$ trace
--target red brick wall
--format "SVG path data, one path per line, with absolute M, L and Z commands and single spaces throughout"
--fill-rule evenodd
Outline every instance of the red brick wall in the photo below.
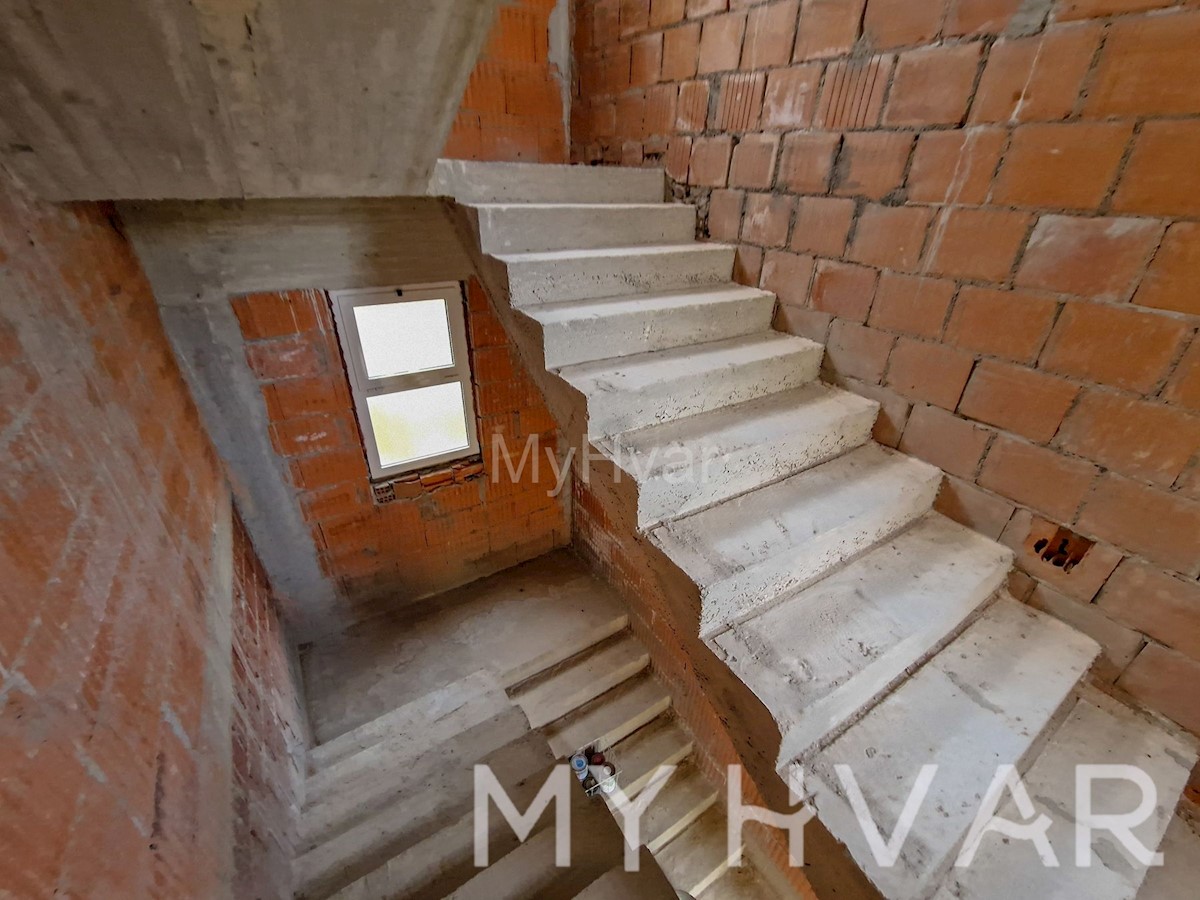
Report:
M 297 658 L 285 635 L 278 605 L 244 526 L 235 515 L 233 541 L 234 608 L 232 658 L 235 697 L 232 720 L 235 879 L 234 898 L 285 898 L 291 896 L 291 863 L 299 801 L 298 786 L 303 783 L 302 756 L 309 742 L 301 696 L 289 686 L 301 684 Z
M 248 362 L 261 381 L 276 449 L 285 459 L 325 571 L 336 580 L 350 617 L 365 613 L 364 604 L 400 605 L 502 570 L 569 541 L 566 498 L 547 495 L 555 480 L 544 447 L 557 454 L 557 427 L 477 281 L 468 283 L 467 323 L 482 456 L 394 481 L 395 501 L 380 505 L 374 503 L 367 465 L 327 295 L 320 290 L 246 295 L 232 301 L 245 337 Z M 519 451 L 528 437 L 538 441 L 540 466 L 519 468 L 516 480 L 490 449 L 496 439 Z
M 5 176 L 0 178 L 0 250 L 4 288 L 0 295 L 0 578 L 5 587 L 0 622 L 0 879 L 14 897 L 222 896 L 232 812 L 228 754 L 228 695 L 210 667 L 230 664 L 213 650 L 210 623 L 213 583 L 220 569 L 212 556 L 218 516 L 228 516 L 224 479 L 165 338 L 148 284 L 108 208 L 93 204 L 56 208 L 32 200 Z M 263 776 L 286 782 L 279 757 L 262 758 Z M 269 686 L 272 697 L 294 702 L 290 683 L 280 676 Z M 259 634 L 262 652 L 278 652 L 276 630 Z M 241 685 L 242 703 L 274 703 Z M 250 863 L 278 865 L 277 851 L 262 851 Z
M 1108 654 L 1099 676 L 1200 733 L 1200 541 L 1200 341 L 1200 221 L 1200 8 L 1167 0 L 1059 0 L 1041 5 L 1012 0 L 578 0 L 574 49 L 580 77 L 572 110 L 572 153 L 575 161 L 665 165 L 682 194 L 700 204 L 711 237 L 738 244 L 738 277 L 779 293 L 777 327 L 827 343 L 826 378 L 884 403 L 876 438 L 945 468 L 950 475 L 938 504 L 944 512 L 1020 549 L 1016 592 L 1100 638 Z M 1051 533 L 1061 524 L 1097 542 L 1082 564 L 1066 574 L 1023 549 L 1028 537 Z
M 442 155 L 447 158 L 554 163 L 567 162 L 561 85 L 566 77 L 549 58 L 550 48 L 548 32 L 550 15 L 558 0 L 517 0 L 500 8 L 485 48 L 472 73 L 457 116 Z

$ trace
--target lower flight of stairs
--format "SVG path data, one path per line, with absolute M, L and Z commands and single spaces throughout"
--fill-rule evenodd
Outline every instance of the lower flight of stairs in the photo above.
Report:
M 610 518 L 655 561 L 664 590 L 687 613 L 685 622 L 770 711 L 781 737 L 774 762 L 780 777 L 801 772 L 818 817 L 882 894 L 888 898 L 1133 897 L 1149 871 L 1121 847 L 1093 847 L 1088 868 L 1074 864 L 1072 772 L 1076 763 L 1138 763 L 1154 782 L 1158 803 L 1139 833 L 1146 846 L 1159 847 L 1197 756 L 1196 741 L 1171 726 L 1088 691 L 1084 681 L 1100 649 L 1092 639 L 1012 599 L 1005 590 L 1011 552 L 932 511 L 942 472 L 869 441 L 876 403 L 815 382 L 824 348 L 812 341 L 771 331 L 772 294 L 732 283 L 733 248 L 694 240 L 679 206 L 666 203 L 661 171 L 441 162 L 438 183 L 459 202 L 461 229 L 476 243 L 480 271 L 572 446 L 597 453 L 585 477 Z M 1027 843 L 988 837 L 969 871 L 952 865 L 998 766 L 1013 766 L 1038 787 L 1038 809 L 1050 817 L 1061 867 L 1041 868 Z M 863 835 L 836 767 L 850 765 L 867 806 L 889 834 L 924 763 L 940 768 L 895 866 L 880 865 Z M 1127 786 L 1098 786 L 1095 811 L 1127 812 Z
M 649 668 L 648 653 L 631 634 L 617 598 L 597 581 L 595 595 L 588 598 L 587 621 L 571 627 L 572 609 L 559 610 L 555 643 L 539 636 L 520 615 L 530 612 L 495 602 L 488 608 L 455 610 L 464 621 L 485 619 L 496 632 L 513 636 L 503 671 L 482 667 L 311 749 L 295 876 L 296 896 L 308 900 L 384 900 L 388 898 L 444 898 L 491 900 L 569 897 L 676 900 L 675 887 L 701 900 L 735 896 L 749 900 L 786 900 L 748 864 L 731 872 L 719 791 L 693 765 L 693 740 L 672 716 L 670 695 Z M 554 867 L 553 815 L 547 812 L 523 844 L 494 809 L 489 822 L 490 866 L 481 870 L 474 865 L 473 765 L 486 762 L 521 811 L 527 808 L 553 765 L 594 744 L 618 766 L 621 788 L 634 798 L 662 765 L 677 767 L 644 815 L 640 838 L 647 853 L 640 873 L 625 873 L 618 820 L 600 797 L 590 799 L 572 782 L 572 865 L 568 870 Z M 519 592 L 520 568 L 508 577 Z M 424 635 L 414 628 L 413 642 L 425 643 Z M 528 659 L 543 667 L 530 675 Z M 547 566 L 535 560 L 531 574 Z M 481 646 L 481 665 L 491 655 Z M 594 622 L 608 623 L 598 635 Z

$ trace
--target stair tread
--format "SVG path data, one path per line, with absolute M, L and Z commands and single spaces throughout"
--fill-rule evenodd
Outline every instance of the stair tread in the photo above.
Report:
M 716 804 L 658 852 L 657 859 L 664 872 L 675 887 L 693 895 L 699 895 L 728 869 L 731 857 L 727 844 L 727 817 L 723 806 Z
M 546 726 L 544 732 L 556 757 L 562 759 L 594 742 L 602 749 L 607 749 L 667 709 L 670 703 L 670 695 L 658 680 L 650 674 L 642 674 L 607 692 L 600 697 L 558 721 Z
M 648 805 L 641 822 L 640 840 L 656 854 L 702 815 L 717 801 L 719 791 L 692 764 L 686 763 L 679 766 L 670 776 L 666 783 Z
M 521 312 L 543 324 L 576 324 L 584 320 L 646 312 L 666 312 L 688 307 L 768 299 L 773 301 L 774 295 L 762 290 L 731 283 L 598 298 L 552 302 L 522 308 Z
M 659 716 L 655 720 L 614 745 L 606 754 L 619 771 L 619 784 L 626 795 L 632 798 L 643 788 L 660 766 L 679 764 L 689 755 L 694 745 L 689 735 L 670 716 Z
M 887 897 L 911 897 L 934 888 L 950 864 L 976 813 L 978 804 L 1001 763 L 1027 767 L 1047 727 L 1065 706 L 1100 650 L 1095 642 L 1054 619 L 1003 596 L 959 636 L 803 768 L 812 803 L 824 825 L 845 844 L 860 867 Z M 833 766 L 849 764 L 874 819 L 890 835 L 923 764 L 934 763 L 940 766 L 894 867 L 880 866 L 874 858 Z
M 751 612 L 756 606 L 809 584 L 833 566 L 865 550 L 929 510 L 942 476 L 939 469 L 870 443 L 813 468 L 650 530 L 651 540 L 699 587 L 702 599 L 701 632 L 707 637 Z
M 937 897 L 992 900 L 1008 897 L 1086 897 L 1090 900 L 1119 900 L 1133 896 L 1149 872 L 1164 871 L 1141 864 L 1119 841 L 1100 831 L 1094 835 L 1088 867 L 1075 866 L 1076 764 L 1135 764 L 1152 779 L 1157 791 L 1157 804 L 1148 818 L 1130 830 L 1145 847 L 1157 850 L 1171 823 L 1178 798 L 1186 786 L 1196 755 L 1194 744 L 1155 725 L 1135 711 L 1098 692 L 1087 691 L 1022 778 L 1037 811 L 1051 818 L 1047 837 L 1059 861 L 1058 868 L 1043 867 L 1031 842 L 1005 839 L 994 833 L 985 835 L 970 867 L 953 870 Z M 1136 808 L 1141 798 L 1141 788 L 1124 780 L 1105 779 L 1092 782 L 1093 812 L 1100 815 L 1126 813 Z M 1025 821 L 1009 794 L 997 809 L 999 816 L 1012 821 Z M 1189 866 L 1188 851 L 1177 854 L 1178 847 L 1165 849 L 1164 862 Z M 1190 867 L 1200 876 L 1200 855 L 1192 858 Z M 1192 834 L 1192 849 L 1200 851 L 1200 841 Z M 1192 879 L 1189 896 L 1195 896 L 1196 882 Z
M 536 263 L 562 263 L 577 260 L 629 260 L 637 258 L 651 258 L 684 254 L 702 256 L 722 255 L 733 249 L 730 245 L 697 241 L 690 242 L 591 248 L 576 248 L 553 250 L 495 254 L 496 258 L 509 265 Z
M 649 661 L 648 652 L 632 634 L 624 633 L 594 647 L 523 684 L 513 692 L 513 699 L 524 712 L 532 727 L 537 728 L 550 723 L 626 680 L 645 668 Z
M 691 205 L 659 203 L 490 203 L 471 204 L 477 217 L 482 252 L 490 255 L 547 252 L 571 248 L 597 248 L 613 246 L 662 245 L 695 241 L 696 210 Z
M 972 614 L 1003 585 L 1012 560 L 1013 551 L 931 511 L 905 531 L 784 602 L 732 627 L 714 639 L 727 665 L 750 687 L 774 716 L 783 737 L 779 760 L 781 764 L 805 754 L 844 726 L 960 630 Z
M 677 900 L 676 892 L 648 850 L 642 846 L 639 855 L 639 868 L 637 872 L 626 872 L 623 862 L 610 869 L 576 895 L 576 900 Z
M 1167 829 L 1159 849 L 1164 855 L 1164 866 L 1151 868 L 1137 895 L 1137 900 L 1194 900 L 1200 879 L 1200 836 L 1180 815 L 1176 814 Z
M 778 896 L 766 883 L 760 874 L 747 864 L 741 867 L 729 869 L 720 879 L 699 895 L 698 900 L 778 900 Z
M 660 202 L 665 200 L 665 174 L 662 169 L 637 167 L 595 166 L 508 162 L 492 162 L 439 159 L 436 165 L 430 188 L 430 194 L 455 197 L 460 203 L 499 202 L 553 202 L 565 199 L 571 202 Z

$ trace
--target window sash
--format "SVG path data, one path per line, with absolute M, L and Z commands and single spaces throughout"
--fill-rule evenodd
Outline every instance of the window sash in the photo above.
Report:
M 460 283 L 448 283 L 398 288 L 375 288 L 330 291 L 339 340 L 347 366 L 360 431 L 369 461 L 372 479 L 380 480 L 452 460 L 473 456 L 480 452 L 474 405 L 474 397 L 466 337 L 465 302 Z M 417 388 L 450 383 L 461 382 L 468 446 L 389 466 L 381 464 L 367 398 Z M 368 376 L 354 310 L 358 307 L 385 305 L 431 299 L 445 300 L 451 342 L 452 364 L 442 368 L 372 379 Z

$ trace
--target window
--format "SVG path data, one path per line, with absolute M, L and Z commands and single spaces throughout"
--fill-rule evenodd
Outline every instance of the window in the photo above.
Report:
M 380 479 L 479 453 L 467 349 L 463 295 L 458 283 L 395 289 L 374 289 L 331 292 L 331 298 L 373 479 Z

